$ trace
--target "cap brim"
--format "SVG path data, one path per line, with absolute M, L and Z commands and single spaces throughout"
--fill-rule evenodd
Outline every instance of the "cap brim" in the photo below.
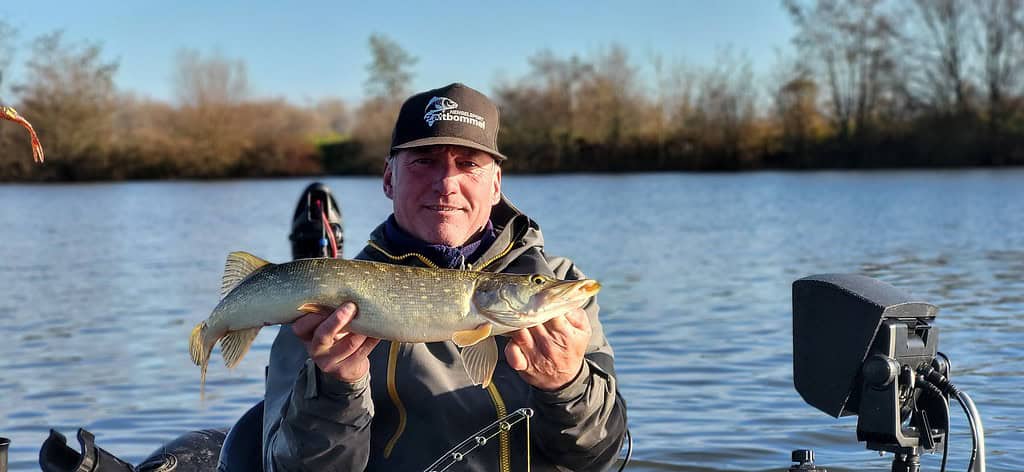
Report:
M 401 149 L 407 149 L 426 146 L 437 145 L 458 145 L 482 151 L 491 155 L 495 158 L 502 161 L 507 160 L 506 156 L 484 145 L 465 139 L 454 137 L 430 137 L 411 141 L 397 145 L 392 147 L 392 150 Z

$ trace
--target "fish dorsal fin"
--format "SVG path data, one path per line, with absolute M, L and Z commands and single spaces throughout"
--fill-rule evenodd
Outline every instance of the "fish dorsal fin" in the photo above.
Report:
M 246 252 L 237 251 L 229 254 L 226 261 L 224 274 L 222 279 L 221 300 L 236 287 L 247 277 L 260 268 L 271 263 Z
M 233 368 L 237 365 L 247 352 L 262 327 L 261 325 L 256 327 L 232 332 L 223 337 L 221 341 L 221 351 L 224 361 L 226 367 Z
M 486 388 L 490 384 L 498 358 L 498 354 L 496 342 L 492 335 L 483 340 L 465 348 L 461 352 L 463 359 L 465 368 L 470 378 L 475 384 L 479 384 L 482 388 Z
M 470 330 L 458 331 L 454 333 L 452 339 L 454 343 L 460 347 L 464 347 L 471 346 L 486 338 L 491 335 L 492 329 L 492 323 L 483 323 L 476 328 Z

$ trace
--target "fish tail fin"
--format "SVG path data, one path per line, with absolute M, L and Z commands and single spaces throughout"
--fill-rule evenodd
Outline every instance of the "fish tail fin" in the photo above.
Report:
M 206 373 L 209 360 L 213 347 L 217 339 L 209 340 L 207 338 L 208 328 L 206 322 L 204 321 L 197 324 L 193 329 L 190 338 L 190 344 L 189 348 L 192 361 L 201 368 L 201 396 L 204 390 Z

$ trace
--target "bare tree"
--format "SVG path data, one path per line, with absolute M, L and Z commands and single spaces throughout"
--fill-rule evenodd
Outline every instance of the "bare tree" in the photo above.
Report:
M 108 166 L 105 162 L 111 142 L 116 93 L 114 83 L 114 75 L 118 68 L 117 62 L 103 61 L 101 47 L 96 44 L 67 45 L 60 31 L 38 37 L 31 46 L 31 58 L 27 61 L 25 82 L 13 86 L 14 92 L 21 97 L 23 115 L 30 116 L 42 140 L 46 143 L 47 157 L 66 173 L 65 179 L 98 178 L 98 171 Z
M 574 55 L 564 58 L 556 56 L 549 50 L 543 50 L 527 59 L 532 72 L 529 76 L 534 78 L 532 85 L 539 88 L 542 92 L 546 116 L 554 134 L 572 138 L 576 135 L 574 126 L 579 105 L 579 92 L 585 77 L 593 72 L 593 65 L 582 61 L 580 57 Z
M 236 105 L 247 99 L 250 95 L 246 65 L 243 61 L 229 59 L 217 52 L 205 58 L 195 49 L 181 49 L 176 56 L 176 65 L 174 77 L 174 88 L 180 104 L 195 107 Z
M 778 49 L 776 63 L 768 74 L 765 90 L 771 102 L 769 111 L 775 132 L 784 152 L 800 155 L 804 153 L 815 137 L 816 133 L 820 131 L 821 115 L 818 109 L 820 88 L 811 69 L 803 58 L 795 55 L 788 55 Z
M 701 78 L 700 71 L 682 62 L 674 64 L 663 73 L 657 73 L 657 88 L 659 89 L 657 101 L 661 108 L 668 125 L 668 130 L 670 134 L 679 132 L 685 123 L 692 118 L 697 106 L 697 92 Z
M 175 161 L 181 175 L 199 177 L 219 177 L 228 175 L 237 168 L 248 141 L 254 117 L 247 114 L 243 106 L 249 96 L 247 69 L 243 61 L 226 58 L 218 53 L 205 57 L 195 50 L 183 49 L 176 55 L 176 67 L 173 79 L 175 92 L 181 105 L 179 112 L 173 116 L 173 135 L 183 151 Z
M 637 83 L 637 68 L 631 64 L 627 50 L 619 44 L 613 44 L 607 49 L 596 54 L 593 61 L 593 72 L 586 75 L 580 87 L 578 103 L 580 111 L 577 115 L 578 130 L 589 140 L 612 146 L 617 145 L 636 133 L 640 111 L 645 101 L 641 89 Z
M 345 136 L 351 132 L 352 124 L 352 117 L 348 106 L 345 101 L 339 98 L 326 98 L 318 101 L 314 104 L 311 111 L 315 118 L 315 126 L 319 133 L 329 134 L 337 136 Z
M 681 123 L 690 113 L 693 82 L 684 63 L 666 65 L 663 57 L 659 54 L 653 54 L 648 58 L 654 74 L 653 95 L 649 111 L 646 118 L 647 125 L 653 128 L 652 133 L 654 137 L 657 151 L 657 168 L 664 168 L 668 158 L 667 143 L 674 128 L 673 123 Z
M 970 87 L 968 71 L 968 56 L 972 32 L 971 13 L 967 0 L 913 0 L 902 17 L 906 19 L 903 27 L 901 72 L 905 79 L 905 91 L 910 101 L 915 105 L 943 114 L 964 113 L 969 109 Z
M 382 98 L 401 99 L 407 95 L 412 77 L 411 68 L 418 60 L 406 51 L 396 42 L 381 34 L 373 33 L 368 40 L 371 56 L 371 61 L 366 67 L 369 76 L 364 83 L 367 94 L 373 98 Z
M 389 152 L 392 130 L 402 102 L 400 97 L 374 97 L 363 102 L 357 110 L 355 114 L 358 118 L 352 130 L 352 135 L 358 144 L 358 151 L 352 162 L 346 165 L 351 169 L 356 169 L 360 171 L 378 172 L 383 170 L 385 159 Z
M 799 29 L 794 41 L 798 49 L 813 61 L 817 76 L 823 77 L 827 88 L 830 120 L 841 137 L 851 136 L 851 131 L 863 132 L 875 112 L 879 97 L 883 94 L 884 75 L 893 69 L 892 51 L 895 33 L 890 14 L 883 10 L 883 0 L 816 0 L 812 8 L 802 5 L 795 0 L 783 0 L 784 5 Z
M 2 101 L 3 93 L 3 88 L 7 75 L 7 71 L 13 59 L 15 50 L 15 43 L 17 36 L 17 30 L 7 22 L 0 20 L 0 101 Z
M 721 166 L 733 168 L 747 166 L 746 160 L 751 157 L 748 151 L 752 146 L 757 96 L 756 88 L 751 86 L 753 79 L 752 67 L 749 59 L 743 56 L 736 57 L 729 48 L 719 51 L 714 66 L 700 77 L 696 98 L 696 109 L 689 124 L 694 127 L 694 131 L 705 155 L 715 158 Z
M 1021 94 L 1021 84 L 1024 79 L 1024 0 L 975 0 L 975 6 L 981 25 L 981 37 L 977 44 L 981 57 L 982 65 L 980 78 L 986 93 L 987 110 L 992 132 L 999 132 L 1014 111 L 1011 102 L 1011 97 Z
M 22 144 L 14 137 L 15 131 L 21 134 L 22 130 L 15 130 L 10 127 L 0 128 L 0 179 L 25 176 L 31 167 L 23 152 L 13 151 L 12 147 L 14 143 Z M 4 89 L 6 74 L 14 55 L 17 32 L 9 23 L 0 20 L 0 105 L 13 105 L 7 101 Z
M 818 86 L 808 74 L 798 74 L 787 81 L 775 92 L 775 111 L 781 125 L 781 136 L 783 147 L 788 151 L 800 157 L 804 156 L 812 142 L 817 114 Z
M 509 162 L 510 166 L 538 171 L 558 170 L 574 152 L 575 141 L 579 139 L 577 119 L 581 88 L 585 77 L 592 72 L 593 66 L 574 55 L 565 58 L 557 56 L 549 50 L 542 50 L 527 59 L 531 71 L 514 83 L 503 83 L 495 87 L 495 97 L 500 104 L 503 120 L 502 141 L 511 145 L 510 151 L 516 155 L 516 162 Z
M 568 144 L 569 137 L 563 132 L 559 132 L 554 125 L 557 121 L 554 117 L 559 110 L 548 108 L 547 103 L 546 91 L 539 86 L 531 85 L 529 79 L 521 79 L 515 82 L 502 82 L 495 86 L 494 96 L 500 107 L 502 119 L 502 127 L 499 145 L 505 154 L 515 156 L 502 166 L 508 169 L 529 169 L 535 171 L 543 171 L 558 167 Z M 560 144 L 557 139 L 552 139 L 555 134 L 563 135 L 565 143 Z
M 371 55 L 371 62 L 365 66 L 369 75 L 364 84 L 368 97 L 358 108 L 355 113 L 357 120 L 351 127 L 351 132 L 354 139 L 353 155 L 347 157 L 351 162 L 331 165 L 336 169 L 355 169 L 373 172 L 383 168 L 384 157 L 388 152 L 388 145 L 394 121 L 402 102 L 408 94 L 412 77 L 411 67 L 418 61 L 396 42 L 384 35 L 376 33 L 371 35 L 368 42 Z
M 321 171 L 321 164 L 317 156 L 316 147 L 310 137 L 314 129 L 316 116 L 281 99 L 249 101 L 242 105 L 240 112 L 243 128 L 246 132 L 235 174 L 247 176 L 308 174 Z

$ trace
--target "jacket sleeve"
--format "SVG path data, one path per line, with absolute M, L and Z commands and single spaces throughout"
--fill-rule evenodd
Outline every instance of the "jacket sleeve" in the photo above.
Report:
M 288 327 L 282 327 L 271 350 L 264 407 L 264 431 L 263 454 L 264 471 L 270 472 L 335 470 L 360 471 L 365 469 L 369 457 L 370 427 L 373 415 L 373 409 L 368 376 L 361 381 L 353 384 L 345 383 L 324 375 L 308 357 L 300 342 Z
M 559 391 L 549 392 L 533 389 L 531 403 L 536 412 L 537 430 L 534 443 L 540 452 L 557 464 L 570 470 L 603 470 L 609 468 L 617 457 L 623 440 L 627 424 L 625 404 L 618 392 L 618 387 L 614 371 L 614 356 L 598 318 L 599 306 L 594 298 L 584 308 L 589 318 L 592 329 L 592 335 L 582 370 L 575 380 Z M 580 279 L 586 277 L 571 262 L 563 258 L 552 258 L 548 261 L 560 279 Z

